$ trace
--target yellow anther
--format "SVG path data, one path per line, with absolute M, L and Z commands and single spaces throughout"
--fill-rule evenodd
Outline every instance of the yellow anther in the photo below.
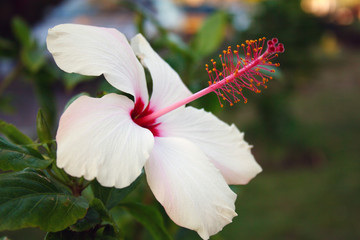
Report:
M 273 73 L 276 71 L 273 69 L 270 71 Z
M 233 103 L 230 103 L 230 106 L 233 106 Z
M 220 107 L 223 108 L 223 104 L 221 104 Z
M 219 58 L 222 58 L 222 56 L 223 55 L 219 54 Z
M 226 50 L 223 50 L 223 54 L 226 54 Z
M 224 75 L 220 72 L 219 75 L 220 76 Z
M 268 78 L 271 80 L 274 78 L 271 76 Z
M 257 68 L 256 67 L 255 71 L 259 71 L 261 69 Z
M 246 98 L 244 101 L 245 105 L 248 101 Z
M 208 64 L 205 64 L 205 67 L 208 68 Z
M 216 68 L 213 68 L 212 71 L 216 71 Z
M 247 53 L 247 56 L 250 56 L 250 53 Z
M 241 46 L 237 45 L 237 49 L 238 48 Z
M 210 81 L 208 81 L 209 86 L 212 85 L 212 82 Z
M 234 50 L 234 54 L 238 54 L 238 51 L 236 50 Z
M 211 59 L 210 61 L 213 62 L 215 60 Z
M 245 45 L 243 44 L 241 44 L 241 47 L 245 47 Z

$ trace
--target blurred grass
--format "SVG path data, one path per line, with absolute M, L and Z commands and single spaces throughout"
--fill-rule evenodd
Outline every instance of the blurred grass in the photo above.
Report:
M 222 233 L 223 239 L 358 239 L 360 235 L 360 221 L 358 215 L 360 211 L 360 187 L 358 175 L 360 168 L 360 163 L 356 161 L 346 161 L 354 158 L 351 154 L 345 156 L 333 154 L 331 158 L 335 159 L 325 167 L 309 171 L 308 169 L 271 172 L 265 172 L 246 187 L 239 195 L 237 203 L 237 211 L 239 215 Z

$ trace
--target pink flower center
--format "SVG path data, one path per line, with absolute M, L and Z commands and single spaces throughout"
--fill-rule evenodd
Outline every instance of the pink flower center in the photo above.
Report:
M 149 115 L 153 113 L 154 111 L 150 109 L 150 103 L 144 110 L 145 105 L 142 99 L 138 98 L 139 99 L 136 99 L 134 107 L 130 114 L 133 121 L 140 126 L 147 129 L 151 131 L 154 136 L 156 137 L 160 136 L 160 132 L 158 127 L 161 123 L 156 123 L 156 118 L 154 118 L 149 121 L 143 122 L 139 121 L 140 119 Z

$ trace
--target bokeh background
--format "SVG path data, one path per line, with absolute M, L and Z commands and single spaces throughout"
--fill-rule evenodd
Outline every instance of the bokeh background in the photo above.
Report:
M 278 37 L 285 45 L 286 52 L 279 57 L 281 66 L 267 89 L 258 94 L 247 92 L 248 102 L 220 108 L 215 93 L 198 100 L 191 105 L 211 111 L 229 124 L 233 122 L 245 133 L 246 140 L 254 146 L 253 152 L 257 160 L 263 167 L 263 172 L 246 186 L 233 186 L 238 193 L 237 208 L 238 217 L 213 239 L 360 239 L 360 54 L 360 2 L 356 0 L 141 0 L 128 1 L 110 0 L 1 0 L 0 8 L 0 119 L 13 124 L 36 140 L 35 120 L 38 108 L 43 110 L 55 133 L 58 119 L 68 101 L 77 94 L 87 92 L 94 96 L 116 91 L 101 77 L 95 78 L 63 73 L 57 68 L 45 47 L 47 29 L 57 24 L 69 22 L 114 27 L 130 38 L 138 32 L 143 33 L 153 46 L 179 74 L 193 92 L 207 86 L 207 74 L 203 66 L 229 45 L 235 45 L 249 39 L 264 37 Z M 42 239 L 45 234 L 36 228 L 12 232 L 0 232 L 0 236 L 7 236 L 12 239 Z M 182 229 L 176 233 L 176 239 L 200 239 L 195 233 Z M 135 239 L 147 239 L 146 230 Z

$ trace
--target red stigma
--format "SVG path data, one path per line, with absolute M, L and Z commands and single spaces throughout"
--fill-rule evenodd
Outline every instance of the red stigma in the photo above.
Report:
M 213 91 L 217 94 L 221 107 L 222 107 L 221 99 L 229 102 L 230 106 L 242 100 L 246 103 L 247 99 L 243 94 L 242 90 L 247 89 L 257 93 L 261 93 L 260 86 L 267 88 L 266 84 L 271 77 L 269 73 L 275 72 L 274 67 L 279 67 L 280 63 L 274 63 L 270 61 L 279 55 L 276 53 L 281 53 L 285 51 L 283 44 L 278 42 L 277 37 L 267 41 L 267 48 L 264 52 L 265 38 L 260 38 L 256 40 L 248 40 L 243 44 L 236 46 L 236 50 L 232 50 L 230 46 L 219 55 L 222 70 L 217 69 L 218 64 L 211 58 L 211 65 L 206 64 L 205 66 L 210 78 L 209 85 L 214 87 Z

